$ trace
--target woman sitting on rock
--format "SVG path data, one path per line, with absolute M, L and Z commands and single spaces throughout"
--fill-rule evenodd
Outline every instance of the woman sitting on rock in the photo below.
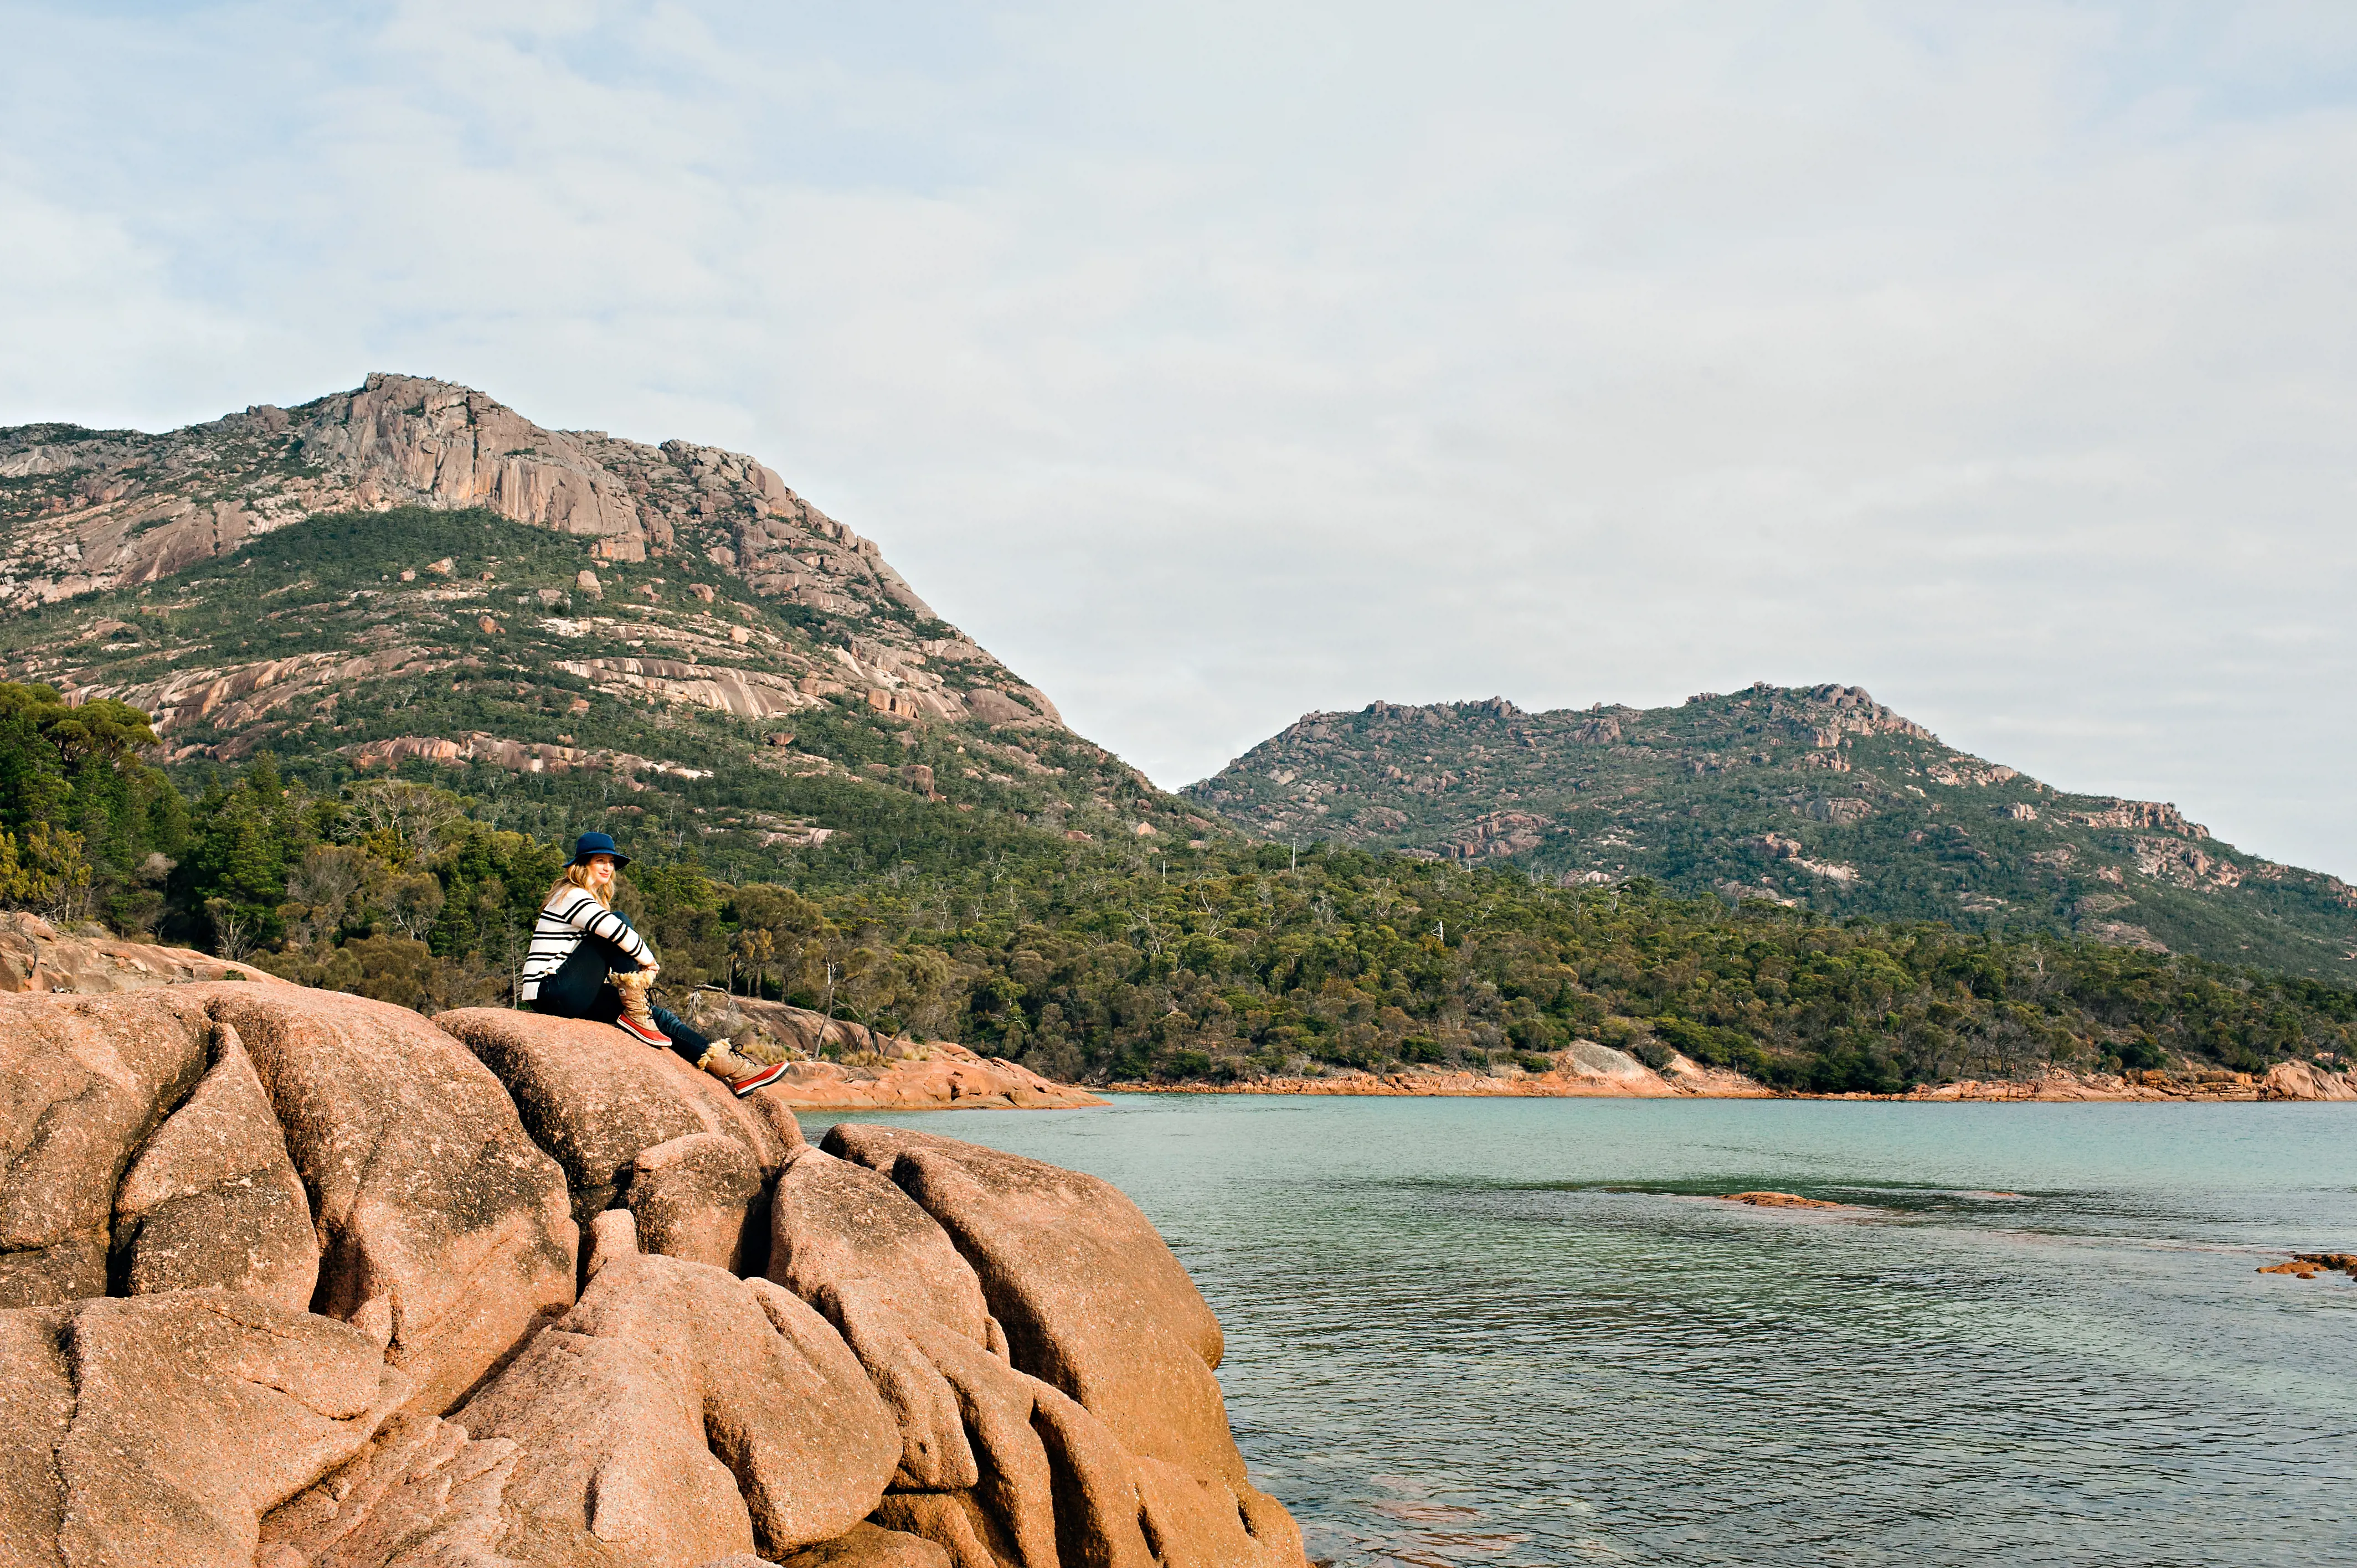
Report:
M 607 833 L 592 832 L 578 836 L 573 857 L 540 912 L 520 978 L 519 997 L 541 1014 L 611 1023 L 646 1045 L 669 1047 L 704 1070 L 724 1079 L 737 1095 L 744 1096 L 777 1079 L 784 1065 L 763 1066 L 736 1053 L 726 1042 L 713 1043 L 668 1010 L 650 1004 L 647 992 L 661 968 L 652 950 L 625 916 L 610 908 L 617 870 L 628 861 Z

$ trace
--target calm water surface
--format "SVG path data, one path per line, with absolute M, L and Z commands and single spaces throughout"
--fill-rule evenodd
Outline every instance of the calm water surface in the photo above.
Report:
M 2064 1563 L 2082 1564 L 2357 1563 L 2357 1284 L 2338 1274 L 2308 1282 L 2255 1273 L 2293 1250 L 2357 1251 L 2357 1105 L 1913 1105 L 1781 1102 L 1126 1097 L 1105 1111 L 880 1117 L 1096 1173 L 1135 1197 L 1185 1261 L 1226 1327 L 1229 1411 L 1258 1483 L 1293 1509 L 1315 1557 L 1343 1565 Z M 1705 1196 L 1765 1187 L 1844 1202 L 1842 1212 L 1754 1210 Z

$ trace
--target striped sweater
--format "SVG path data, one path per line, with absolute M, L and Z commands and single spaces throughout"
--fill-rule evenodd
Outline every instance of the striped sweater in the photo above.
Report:
M 541 982 L 551 976 L 571 957 L 585 935 L 594 935 L 611 942 L 645 965 L 656 961 L 652 950 L 624 916 L 603 906 L 589 893 L 568 883 L 557 886 L 539 914 L 519 977 L 518 996 L 527 1004 L 537 997 Z

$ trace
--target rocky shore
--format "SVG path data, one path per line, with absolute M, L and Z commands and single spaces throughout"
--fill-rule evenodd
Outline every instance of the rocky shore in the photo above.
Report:
M 2073 1073 L 2058 1069 L 2036 1080 L 1969 1080 L 1926 1088 L 1903 1097 L 1843 1096 L 1837 1098 L 1889 1098 L 1928 1101 L 2357 1101 L 2357 1089 L 2348 1075 L 2330 1072 L 2304 1062 L 2281 1062 L 2261 1074 L 2219 1070 L 2175 1072 L 2154 1069 L 2117 1075 Z
M 1555 1057 L 1556 1065 L 1539 1073 L 1514 1068 L 1485 1072 L 1412 1065 L 1389 1073 L 1340 1072 L 1313 1077 L 1284 1076 L 1219 1084 L 1117 1083 L 1108 1087 L 1117 1092 L 1286 1094 L 1293 1095 L 1581 1098 L 1771 1098 L 1776 1091 L 1739 1074 L 1705 1067 L 1678 1053 L 1658 1072 L 1622 1052 L 1582 1041 Z
M 1781 1091 L 1738 1073 L 1703 1067 L 1678 1054 L 1659 1072 L 1607 1047 L 1588 1047 L 1587 1056 L 1617 1057 L 1627 1065 L 1570 1061 L 1543 1073 L 1512 1069 L 1494 1074 L 1416 1066 L 1384 1074 L 1346 1072 L 1317 1077 L 1275 1077 L 1222 1084 L 1116 1083 L 1109 1088 L 1117 1092 L 1303 1095 L 1569 1098 L 1779 1098 L 1914 1101 L 2357 1101 L 2357 1081 L 2300 1061 L 2277 1063 L 2263 1075 L 2219 1070 L 2178 1072 L 2149 1070 L 2121 1075 L 2072 1073 L 2059 1069 L 2033 1080 L 1962 1080 L 1889 1096 L 1858 1092 L 1813 1096 Z
M 1219 1393 L 1220 1327 L 1178 1262 L 1131 1202 L 1097 1179 L 930 1134 L 845 1123 L 812 1148 L 781 1096 L 736 1100 L 709 1077 L 600 1026 L 488 1008 L 439 1015 L 291 985 L 216 981 L 94 995 L 0 996 L 0 1561 L 17 1565 L 173 1564 L 175 1568 L 1303 1568 L 1298 1530 L 1245 1476 Z

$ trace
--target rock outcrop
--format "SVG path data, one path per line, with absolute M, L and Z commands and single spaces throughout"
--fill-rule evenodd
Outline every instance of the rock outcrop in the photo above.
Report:
M 900 717 L 1061 728 L 1054 705 L 963 637 L 939 638 L 935 614 L 867 539 L 817 510 L 752 456 L 677 440 L 653 446 L 593 431 L 551 431 L 479 391 L 430 378 L 374 371 L 359 386 L 289 410 L 260 405 L 205 424 L 158 435 L 42 424 L 0 430 L 0 478 L 17 482 L 0 500 L 0 605 L 22 607 L 164 581 L 314 513 L 482 508 L 511 521 L 586 538 L 596 560 L 628 564 L 683 552 L 737 575 L 756 595 L 823 614 L 860 616 L 867 630 L 843 642 L 827 667 L 871 693 L 873 705 Z M 812 704 L 791 678 L 724 666 L 679 676 L 638 670 L 595 672 L 603 684 L 656 692 L 665 700 L 762 714 Z M 217 676 L 257 687 L 284 679 L 249 667 Z M 575 577 L 584 601 L 604 598 L 595 570 Z M 150 692 L 139 704 L 149 711 L 184 706 Z M 425 564 L 427 578 L 448 579 L 452 561 Z M 962 661 L 979 667 L 949 679 L 940 666 Z M 502 635 L 497 618 L 479 616 L 488 636 Z
M 144 1145 L 115 1192 L 111 1274 L 128 1295 L 216 1286 L 257 1296 L 296 1312 L 309 1306 L 317 1281 L 321 1255 L 306 1194 L 269 1099 L 233 1027 L 222 1023 L 213 1030 L 213 1063 L 198 1088 Z
M 813 1149 L 779 1097 L 736 1100 L 683 1063 L 594 1026 L 480 1009 L 426 1019 L 379 1003 L 281 984 L 209 983 L 101 996 L 0 997 L 0 1563 L 264 1568 L 1304 1568 L 1293 1521 L 1246 1478 L 1215 1380 L 1220 1328 L 1175 1258 L 1128 1199 L 1098 1180 L 929 1134 L 842 1124 Z
M 1307 1095 L 1564 1098 L 1758 1098 L 1777 1092 L 1765 1085 L 1731 1069 L 1706 1067 L 1674 1051 L 1658 1072 L 1625 1053 L 1586 1040 L 1576 1040 L 1566 1048 L 1548 1055 L 1537 1067 L 1505 1066 L 1487 1071 L 1415 1065 L 1391 1072 L 1343 1071 L 1311 1077 L 1275 1076 L 1222 1084 L 1118 1084 L 1114 1088 L 1137 1092 L 1302 1094 Z
M 187 1564 L 190 1568 L 242 1568 L 254 1562 L 261 1517 L 360 1448 L 409 1390 L 371 1336 L 347 1325 L 221 1291 L 191 1291 L 131 1299 L 88 1299 L 65 1307 L 0 1312 L 0 1400 L 14 1418 L 0 1426 L 0 1543 L 14 1563 Z
M 705 987 L 687 996 L 684 1016 L 711 1037 L 729 1039 L 755 1059 L 792 1063 L 771 1094 L 798 1110 L 1073 1109 L 1104 1104 L 1101 1098 L 1071 1085 L 1058 1083 L 1006 1058 L 988 1058 L 951 1041 L 924 1042 L 877 1033 L 859 1024 L 780 1003 L 738 998 Z M 839 1059 L 819 1059 L 823 1051 Z
M 66 937 L 38 916 L 19 911 L 0 914 L 0 993 L 33 992 L 63 994 L 97 994 L 200 981 L 242 980 L 271 984 L 285 983 L 265 971 L 189 950 L 135 942 L 96 933 Z

